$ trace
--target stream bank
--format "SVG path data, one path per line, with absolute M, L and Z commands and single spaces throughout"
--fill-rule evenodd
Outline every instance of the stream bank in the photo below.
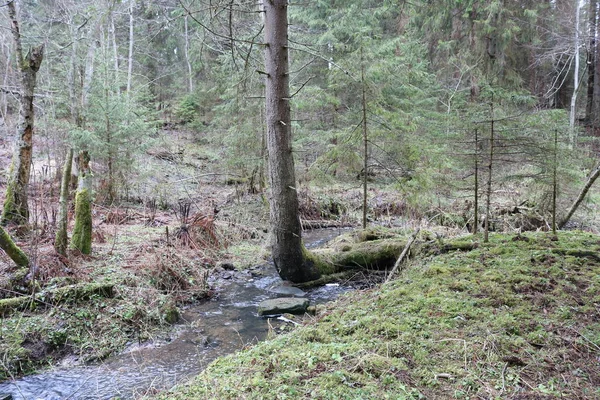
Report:
M 146 343 L 131 343 L 123 353 L 94 365 L 69 365 L 69 359 L 62 366 L 47 372 L 0 384 L 0 393 L 11 393 L 14 399 L 109 399 L 114 398 L 127 399 L 172 387 L 199 373 L 214 359 L 241 349 L 265 339 L 270 331 L 282 331 L 290 328 L 293 323 L 257 317 L 257 303 L 268 298 L 298 295 L 303 295 L 303 291 L 283 283 L 272 265 L 264 264 L 241 271 L 223 271 L 209 280 L 216 293 L 210 301 L 188 307 L 181 312 L 181 323 L 175 325 L 172 331 Z M 305 291 L 305 296 L 314 304 L 322 304 L 353 288 L 349 285 L 340 284 L 324 286 Z M 309 248 L 317 247 L 343 232 L 337 229 L 309 231 L 304 238 Z

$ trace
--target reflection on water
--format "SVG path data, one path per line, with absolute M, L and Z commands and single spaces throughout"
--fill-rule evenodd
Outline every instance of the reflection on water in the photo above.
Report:
M 41 399 L 45 400 L 74 399 L 127 399 L 158 389 L 168 388 L 198 373 L 216 358 L 239 350 L 245 346 L 263 340 L 268 332 L 267 321 L 256 314 L 257 304 L 263 300 L 279 296 L 300 295 L 296 288 L 289 288 L 283 285 L 272 265 L 264 265 L 244 273 L 234 274 L 231 279 L 218 281 L 218 295 L 208 302 L 188 308 L 181 313 L 184 323 L 177 326 L 170 341 L 158 341 L 150 345 L 136 345 L 98 365 L 90 366 L 78 366 L 65 369 L 60 368 L 44 373 L 27 377 L 11 382 L 0 384 L 0 393 L 11 393 L 15 399 Z M 351 288 L 342 286 L 328 286 L 309 291 L 306 295 L 314 303 L 322 303 L 333 299 Z M 318 230 L 305 234 L 306 247 L 316 247 L 340 234 L 340 230 Z

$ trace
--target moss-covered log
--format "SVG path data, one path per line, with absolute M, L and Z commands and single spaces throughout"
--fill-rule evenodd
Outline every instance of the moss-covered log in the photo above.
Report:
M 16 311 L 29 310 L 35 309 L 37 305 L 49 306 L 67 303 L 75 303 L 79 301 L 86 301 L 95 296 L 106 298 L 110 298 L 114 296 L 114 284 L 110 283 L 86 283 L 66 286 L 51 290 L 41 292 L 34 297 L 30 296 L 23 296 L 4 299 L 0 299 L 0 316 L 4 317 Z
M 320 249 L 312 252 L 313 257 L 320 261 L 316 264 L 322 273 L 327 274 L 339 272 L 350 269 L 384 269 L 391 268 L 402 250 L 406 244 L 405 240 L 384 239 L 351 244 L 345 244 L 335 249 Z
M 26 267 L 30 264 L 27 256 L 14 242 L 6 231 L 6 230 L 0 227 L 0 246 L 6 253 L 15 263 L 19 267 Z
M 369 269 L 384 270 L 392 268 L 407 242 L 406 238 L 399 237 L 364 241 L 365 235 L 359 234 L 352 237 L 342 237 L 335 242 L 332 248 L 317 249 L 309 253 L 321 273 L 326 275 L 353 269 Z M 479 243 L 466 240 L 456 240 L 445 243 L 435 242 L 415 243 L 411 248 L 411 255 L 434 255 L 457 251 L 470 251 L 478 247 Z M 361 242 L 356 243 L 357 239 Z

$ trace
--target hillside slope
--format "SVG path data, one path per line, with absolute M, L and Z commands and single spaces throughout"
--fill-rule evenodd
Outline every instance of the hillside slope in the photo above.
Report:
M 582 232 L 564 232 L 555 240 L 543 233 L 521 236 L 494 235 L 489 245 L 481 245 L 473 251 L 436 255 L 413 261 L 395 281 L 372 290 L 353 293 L 320 311 L 315 320 L 289 334 L 280 336 L 242 352 L 218 360 L 186 386 L 180 386 L 161 396 L 170 399 L 290 399 L 300 398 L 323 399 L 450 399 L 501 398 L 524 399 L 562 398 L 575 399 L 600 399 L 600 237 Z

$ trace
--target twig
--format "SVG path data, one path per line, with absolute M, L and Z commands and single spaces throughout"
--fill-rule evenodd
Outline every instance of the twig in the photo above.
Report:
M 419 226 L 410 238 L 404 248 L 401 254 L 395 263 L 390 273 L 385 282 L 386 283 L 388 283 L 392 278 L 401 263 L 407 254 L 410 248 L 410 247 L 415 240 L 420 231 L 420 227 Z
M 506 391 L 505 382 L 505 374 L 508 364 L 508 362 L 506 362 L 503 368 L 501 376 L 502 376 L 502 392 L 504 392 Z
M 596 350 L 600 351 L 600 347 L 593 342 L 585 336 L 573 328 L 569 327 L 568 329 L 569 329 L 576 333 L 577 334 L 586 341 L 593 346 Z

